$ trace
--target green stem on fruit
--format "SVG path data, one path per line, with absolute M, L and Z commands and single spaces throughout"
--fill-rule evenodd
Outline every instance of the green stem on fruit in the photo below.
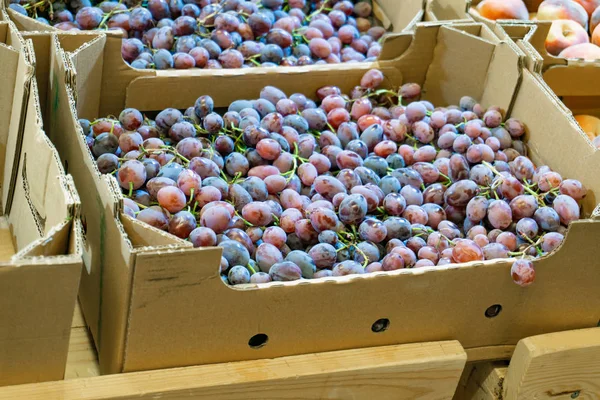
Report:
M 322 13 L 324 11 L 332 11 L 332 9 L 330 8 L 326 8 L 326 2 L 324 2 L 322 6 L 317 10 L 315 11 L 305 18 L 304 22 L 310 22 L 312 18 L 313 18 L 317 15 Z
M 363 257 L 364 261 L 362 265 L 363 268 L 366 268 L 368 264 L 368 258 L 364 252 L 356 245 L 353 245 L 354 249 Z
M 345 245 L 341 247 L 337 249 L 336 248 L 336 253 L 346 249 L 350 246 L 347 245 Z
M 234 212 L 236 216 L 238 216 L 246 225 L 250 227 L 254 227 L 255 226 L 241 216 L 236 209 Z
M 444 186 L 449 187 L 451 184 L 452 186 L 452 179 L 448 176 L 444 174 L 441 172 L 439 172 L 440 176 L 447 180 L 445 181 L 447 182 L 443 183 Z
M 128 197 L 131 198 L 133 193 L 133 182 L 129 182 L 129 190 Z
M 271 214 L 274 221 L 274 223 L 272 223 L 276 226 L 279 226 L 280 221 L 279 217 L 278 217 L 273 213 Z
M 249 262 L 247 265 L 247 267 L 250 271 L 252 275 L 255 274 L 256 274 L 256 270 L 254 270 L 254 269 Z

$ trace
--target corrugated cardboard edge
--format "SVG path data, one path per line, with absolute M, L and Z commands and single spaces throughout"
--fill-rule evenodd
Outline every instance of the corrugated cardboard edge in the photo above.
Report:
M 31 80 L 34 76 L 34 66 L 32 63 L 32 58 L 31 49 L 18 33 L 14 24 L 9 23 L 9 30 L 20 48 L 21 54 L 18 69 L 24 74 L 22 83 L 23 87 L 18 89 L 15 86 L 15 94 L 22 92 L 22 98 L 15 98 L 13 101 L 13 114 L 20 100 L 22 104 L 16 110 L 20 110 L 20 114 L 16 115 L 11 115 L 11 123 L 16 119 L 18 120 L 17 137 L 9 137 L 7 144 L 7 153 L 6 160 L 12 163 L 11 169 L 10 180 L 8 184 L 4 183 L 3 190 L 3 200 L 4 214 L 9 214 L 12 206 L 12 200 L 16 184 L 23 138 L 27 109 L 27 105 L 29 100 Z

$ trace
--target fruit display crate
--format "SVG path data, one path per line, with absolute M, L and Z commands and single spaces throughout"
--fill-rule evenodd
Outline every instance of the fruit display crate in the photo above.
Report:
M 487 24 L 491 29 L 496 30 L 496 26 L 508 26 L 522 24 L 540 24 L 546 35 L 543 51 L 556 58 L 575 60 L 580 59 L 598 62 L 600 58 L 600 29 L 595 29 L 600 21 L 600 1 L 596 0 L 496 0 L 441 0 L 433 2 L 432 7 L 442 19 L 459 19 L 464 18 Z
M 215 17 L 206 16 L 204 11 L 194 20 L 188 13 L 175 19 L 182 11 L 177 7 L 183 7 L 181 0 L 174 0 L 169 5 L 163 0 L 157 0 L 142 7 L 152 10 L 165 6 L 167 18 L 157 16 L 144 29 L 139 26 L 139 14 L 129 10 L 144 10 L 148 17 L 157 15 L 128 1 L 124 3 L 132 7 L 128 10 L 120 3 L 105 2 L 85 9 L 104 14 L 100 27 L 88 30 L 79 30 L 74 26 L 86 18 L 72 14 L 68 5 L 66 10 L 51 7 L 52 2 L 40 2 L 26 1 L 23 5 L 10 4 L 26 14 L 25 6 L 31 11 L 40 6 L 45 17 L 55 23 L 61 21 L 57 28 L 22 14 L 9 7 L 6 11 L 22 32 L 64 32 L 68 28 L 77 34 L 85 35 L 91 32 L 108 34 L 107 38 L 123 45 L 114 47 L 114 58 L 122 54 L 126 62 L 146 73 L 151 71 L 169 69 L 172 74 L 174 69 L 195 69 L 234 68 L 238 66 L 250 67 L 265 61 L 262 56 L 279 65 L 310 65 L 314 63 L 331 63 L 377 57 L 380 48 L 378 41 L 383 32 L 393 33 L 412 29 L 418 21 L 440 21 L 453 16 L 440 9 L 427 5 L 421 0 L 405 0 L 401 2 L 390 0 L 365 0 L 355 3 L 365 5 L 369 15 L 359 11 L 361 17 L 346 8 L 353 3 L 348 1 L 343 12 L 358 18 L 360 32 L 350 26 L 335 24 L 331 27 L 334 38 L 325 27 L 325 33 L 319 33 L 312 25 L 311 17 L 322 12 L 338 12 L 336 20 L 346 21 L 346 16 L 339 9 L 320 8 L 305 17 L 302 23 L 299 18 L 295 23 L 306 25 L 292 29 L 289 25 L 291 16 L 286 23 L 275 22 L 268 35 L 260 34 L 246 23 L 248 15 L 241 11 L 240 19 L 225 28 L 216 30 L 212 36 L 208 33 L 203 33 L 205 29 L 215 29 L 211 23 L 203 21 Z M 197 29 L 188 29 L 184 32 L 177 27 L 166 33 L 169 40 L 153 39 L 157 30 L 167 28 L 166 19 L 176 27 L 183 22 L 186 17 L 185 23 L 193 24 Z M 262 52 L 265 44 L 282 48 Z M 232 18 L 231 9 L 227 13 L 222 10 L 217 12 Z M 115 11 L 107 11 L 111 6 L 122 7 Z M 238 24 L 244 24 L 245 28 L 240 25 L 237 30 L 231 27 Z M 305 35 L 303 29 L 314 29 L 310 32 Z M 51 19 L 47 12 L 52 12 L 55 20 Z M 227 9 L 227 4 L 222 2 L 221 6 Z M 271 56 L 281 52 L 281 57 Z M 338 37 L 345 37 L 343 43 Z M 350 52 L 340 51 L 339 47 Z M 159 55 L 154 53 L 160 48 Z M 367 28 L 373 24 L 373 30 Z M 353 34 L 348 38 L 348 31 Z M 324 34 L 328 39 L 321 39 Z M 284 12 L 291 11 L 286 7 Z M 325 20 L 330 21 L 326 14 Z M 315 44 L 311 44 L 316 37 Z
M 373 5 L 373 15 L 382 22 L 384 26 L 391 28 L 391 32 L 399 32 L 405 29 L 410 28 L 416 23 L 424 20 L 435 21 L 452 19 L 452 14 L 445 14 L 443 9 L 440 9 L 441 13 L 437 15 L 436 8 L 429 8 L 425 5 L 423 0 L 405 0 L 401 2 L 390 0 L 366 0 Z M 0 7 L 6 8 L 8 14 L 20 30 L 29 32 L 40 31 L 60 31 L 50 25 L 40 22 L 33 18 L 24 15 L 8 7 L 10 2 L 8 0 L 0 3 Z
M 556 331 L 597 326 L 600 304 L 596 289 L 600 280 L 594 248 L 600 227 L 597 216 L 598 181 L 587 164 L 570 162 L 573 157 L 586 158 L 594 166 L 596 154 L 536 75 L 523 67 L 525 60 L 514 44 L 502 40 L 484 25 L 473 23 L 456 24 L 424 23 L 415 30 L 388 37 L 378 63 L 248 71 L 223 70 L 216 74 L 138 76 L 138 71 L 111 68 L 118 61 L 104 55 L 111 42 L 101 35 L 82 45 L 80 35 L 48 35 L 45 47 L 40 44 L 45 36 L 39 36 L 38 48 L 47 50 L 49 76 L 48 103 L 51 136 L 79 186 L 86 229 L 84 257 L 86 265 L 79 296 L 99 353 L 101 372 L 112 373 L 256 359 L 426 341 L 457 340 L 480 360 L 492 360 L 525 337 Z M 446 103 L 457 102 L 465 93 L 505 109 L 527 125 L 529 145 L 536 163 L 546 162 L 567 176 L 579 178 L 588 189 L 582 220 L 570 224 L 564 244 L 554 253 L 536 260 L 537 284 L 521 289 L 510 279 L 511 260 L 502 260 L 326 279 L 280 283 L 237 289 L 224 286 L 219 275 L 220 248 L 192 248 L 189 243 L 155 230 L 123 213 L 123 197 L 113 178 L 98 173 L 77 119 L 118 113 L 127 106 L 149 111 L 169 106 L 184 109 L 201 94 L 210 94 L 219 108 L 241 97 L 252 98 L 266 83 L 313 97 L 317 88 L 333 83 L 348 91 L 371 67 L 382 70 L 390 86 L 415 81 L 424 86 L 429 100 Z M 273 307 L 258 316 L 237 308 L 235 304 L 270 304 L 285 301 L 286 307 Z M 269 338 L 267 346 L 252 346 L 252 337 Z M 388 329 L 374 329 L 385 319 Z M 564 274 L 564 265 L 570 265 L 569 274 Z M 323 302 L 322 298 L 336 298 L 331 302 Z M 355 303 L 356 292 L 363 298 Z M 461 49 L 472 48 L 466 56 Z M 312 340 L 317 331 L 321 340 Z
M 387 346 L 268 359 L 100 376 L 95 350 L 80 310 L 77 308 L 73 322 L 65 379 L 60 381 L 0 387 L 0 399 L 62 400 L 163 399 L 245 399 L 249 398 L 272 399 L 292 398 L 311 399 L 370 399 L 375 398 L 405 400 L 423 399 L 484 400 L 554 399 L 597 398 L 600 394 L 600 328 L 594 328 L 553 333 L 525 338 L 515 346 L 509 346 L 492 361 L 482 362 L 477 359 L 477 353 L 467 351 L 456 341 L 427 342 Z
M 82 266 L 81 251 L 81 225 L 78 218 L 79 200 L 70 176 L 65 175 L 57 153 L 44 133 L 38 99 L 37 82 L 33 75 L 35 59 L 31 42 L 22 40 L 13 24 L 0 21 L 0 157 L 0 185 L 2 192 L 0 205 L 0 385 L 5 385 L 62 379 L 65 367 L 69 337 L 69 328 L 75 305 Z
M 529 69 L 540 75 L 542 80 L 546 83 L 558 98 L 557 101 L 567 108 L 567 113 L 573 115 L 579 124 L 581 131 L 586 134 L 596 147 L 600 147 L 600 139 L 597 139 L 600 134 L 600 63 L 591 61 L 572 59 L 568 60 L 550 55 L 546 49 L 545 42 L 551 25 L 547 22 L 534 24 L 515 22 L 502 25 L 501 34 L 504 34 L 506 38 L 514 41 L 527 55 Z

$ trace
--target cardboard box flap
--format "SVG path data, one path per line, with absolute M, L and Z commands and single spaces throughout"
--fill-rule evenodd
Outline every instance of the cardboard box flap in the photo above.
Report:
M 456 20 L 472 20 L 468 12 L 471 5 L 470 1 L 460 0 L 425 0 L 426 6 L 425 12 L 427 20 L 435 21 Z
M 521 24 L 516 21 L 514 23 L 502 25 L 503 26 L 497 25 L 495 31 L 499 36 L 516 43 L 516 44 L 526 56 L 525 61 L 526 68 L 533 72 L 541 74 L 544 62 L 542 57 L 531 44 L 530 39 L 537 29 L 539 25 L 525 21 L 524 20 Z M 541 26 L 544 23 L 540 23 Z
M 178 238 L 164 231 L 157 229 L 129 216 L 125 214 L 121 214 L 121 222 L 126 232 L 134 247 L 158 246 L 175 245 L 181 247 L 193 247 L 190 242 Z
M 61 175 L 58 177 L 63 190 L 53 192 L 59 195 L 64 195 L 63 199 L 57 198 L 53 204 L 47 204 L 55 210 L 65 209 L 68 215 L 64 220 L 60 221 L 55 225 L 51 225 L 48 232 L 42 238 L 27 246 L 19 252 L 18 258 L 22 258 L 38 256 L 53 256 L 71 254 L 81 258 L 81 223 L 79 219 L 79 199 L 73 182 L 71 177 L 67 175 Z M 76 223 L 77 227 L 72 225 Z
M 433 53 L 433 59 L 429 68 L 423 89 L 427 99 L 435 104 L 457 104 L 462 96 L 468 95 L 478 99 L 482 98 L 485 85 L 480 84 L 486 81 L 486 76 L 488 72 L 488 66 L 492 59 L 496 45 L 480 38 L 447 26 L 442 26 L 439 30 L 436 47 Z M 470 59 L 471 68 L 465 68 L 462 50 L 469 47 L 478 56 Z M 456 81 L 462 82 L 460 86 L 455 84 Z
M 28 51 L 29 50 L 16 30 L 14 24 L 10 23 L 8 25 L 7 42 L 19 52 L 14 75 L 14 84 L 7 86 L 13 88 L 12 94 L 13 99 L 10 115 L 9 120 L 10 120 L 8 137 L 6 139 L 6 149 L 4 155 L 4 167 L 2 179 L 2 198 L 3 212 L 7 215 L 10 211 L 12 200 L 12 191 L 15 185 L 24 126 L 27 100 L 28 102 L 30 80 L 33 75 L 33 68 L 30 62 Z M 10 64 L 12 56 L 7 56 L 7 60 Z
M 67 56 L 73 63 L 73 70 L 75 83 L 76 93 L 78 97 L 84 97 L 87 101 L 80 101 L 76 103 L 79 118 L 93 118 L 98 115 L 100 98 L 98 95 L 101 89 L 103 62 L 104 58 L 101 49 L 105 46 L 106 40 L 106 36 L 96 36 L 88 38 L 92 40 L 78 47 L 73 51 L 72 55 L 68 54 Z M 62 46 L 64 47 L 62 43 L 70 41 L 73 35 L 68 36 L 60 35 L 59 38 Z
M 2 370 L 0 377 L 0 385 L 24 383 L 35 381 L 62 379 L 67 356 L 71 324 L 80 274 L 81 262 L 78 258 L 55 263 L 24 261 L 12 266 L 0 264 L 0 306 L 3 322 L 0 326 L 0 366 Z
M 29 244 L 13 257 L 13 261 L 29 257 L 47 257 L 68 254 L 69 237 L 72 226 L 72 220 L 69 219 L 64 221 L 59 225 L 53 227 L 47 235 Z M 48 263 L 51 260 L 47 260 Z
M 118 115 L 123 108 L 132 107 L 145 111 L 158 111 L 167 107 L 171 107 L 184 109 L 194 104 L 195 100 L 201 95 L 210 95 L 216 100 L 215 107 L 226 106 L 236 99 L 243 98 L 257 97 L 264 85 L 264 77 L 269 75 L 269 83 L 274 86 L 284 86 L 284 82 L 290 79 L 301 79 L 307 88 L 306 92 L 314 94 L 318 88 L 334 83 L 346 91 L 356 85 L 360 78 L 368 69 L 378 67 L 373 62 L 347 65 L 341 64 L 335 68 L 325 67 L 318 69 L 299 67 L 286 68 L 286 71 L 275 71 L 271 69 L 259 70 L 250 70 L 247 76 L 257 78 L 245 80 L 244 87 L 239 87 L 234 80 L 230 79 L 232 75 L 227 73 L 199 76 L 175 77 L 167 76 L 141 77 L 133 80 L 127 88 L 127 94 L 125 104 L 115 103 L 103 105 L 101 109 L 109 114 Z M 395 75 L 395 69 L 382 64 L 381 68 L 387 76 Z M 344 75 L 331 76 L 336 71 L 345 71 Z M 348 74 L 356 78 L 348 81 Z M 153 92 L 161 95 L 148 95 Z
M 2 89 L 0 92 L 0 115 L 7 116 L 0 119 L 0 185 L 3 195 L 0 201 L 0 214 L 2 214 L 2 210 L 8 195 L 8 191 L 10 184 L 10 175 L 12 171 L 12 164 L 6 162 L 7 149 L 9 138 L 17 134 L 18 126 L 12 125 L 9 117 L 13 109 L 15 86 L 17 79 L 17 67 L 20 57 L 17 51 L 0 42 L 0 58 L 2 61 L 2 66 L 0 69 L 0 86 Z M 8 23 L 0 23 L 0 31 L 7 33 L 8 27 Z M 7 158 L 12 161 L 12 156 Z
M 402 32 L 400 31 L 411 29 L 414 24 L 422 20 L 424 13 L 423 0 L 405 0 L 401 1 L 393 0 L 377 0 L 376 2 L 392 25 L 393 32 Z M 380 13 L 376 13 L 376 16 L 380 17 Z
M 44 24 L 32 18 L 23 15 L 7 7 L 6 11 L 11 21 L 13 21 L 19 30 L 19 31 L 32 32 L 38 31 L 45 32 L 51 32 L 56 29 L 46 24 Z
M 8 22 L 4 21 L 1 18 L 0 21 L 0 43 L 2 44 L 6 44 L 6 40 L 8 32 Z

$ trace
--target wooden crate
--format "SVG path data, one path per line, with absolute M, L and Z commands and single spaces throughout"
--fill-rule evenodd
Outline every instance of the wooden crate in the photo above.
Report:
M 600 328 L 587 329 L 553 333 L 525 338 L 518 343 L 510 361 L 502 362 L 471 363 L 467 364 L 453 400 L 524 400 L 528 399 L 543 400 L 600 399 Z
M 499 359 L 509 359 L 514 350 L 511 361 L 480 361 L 481 351 L 467 351 L 456 341 L 430 342 L 341 351 L 261 360 L 209 365 L 113 375 L 100 376 L 96 353 L 79 307 L 77 307 L 73 322 L 68 361 L 64 381 L 22 385 L 0 388 L 0 400 L 27 399 L 37 400 L 72 399 L 232 399 L 410 399 L 453 400 L 600 399 L 600 328 L 564 332 L 531 337 L 520 341 L 516 348 L 508 346 L 497 349 L 496 354 Z

